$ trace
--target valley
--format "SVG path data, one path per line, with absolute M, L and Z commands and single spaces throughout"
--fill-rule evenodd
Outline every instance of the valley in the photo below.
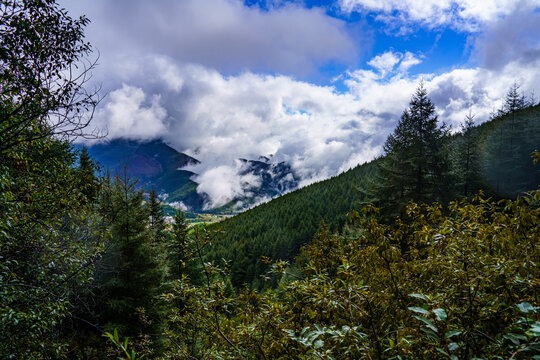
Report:
M 55 360 L 356 360 L 530 360 L 540 360 L 540 104 L 533 90 L 540 84 L 540 4 L 534 0 L 482 2 L 460 1 L 276 0 L 90 1 L 14 0 L 0 2 L 0 359 Z

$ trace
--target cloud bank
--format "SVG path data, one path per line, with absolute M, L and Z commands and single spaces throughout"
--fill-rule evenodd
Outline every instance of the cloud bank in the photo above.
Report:
M 389 26 L 401 28 L 401 32 L 412 32 L 411 24 L 420 24 L 429 28 L 444 27 L 448 26 L 461 31 L 477 32 L 481 30 L 485 24 L 493 23 L 519 10 L 525 12 L 532 12 L 540 6 L 540 0 L 519 1 L 513 0 L 375 0 L 339 0 L 340 8 L 346 12 L 373 12 L 377 14 L 377 19 L 386 22 Z
M 517 80 L 527 94 L 540 82 L 540 55 L 539 12 L 529 10 L 538 1 L 530 1 L 520 8 L 512 1 L 495 1 L 478 7 L 476 1 L 399 1 L 341 0 L 339 4 L 347 11 L 376 11 L 381 18 L 388 15 L 430 26 L 460 26 L 477 31 L 471 39 L 472 64 L 433 74 L 416 74 L 413 69 L 425 59 L 420 54 L 390 49 L 371 57 L 364 68 L 352 68 L 336 78 L 334 84 L 320 85 L 298 79 L 323 62 L 358 57 L 360 40 L 354 41 L 344 21 L 328 16 L 319 8 L 306 9 L 294 4 L 287 4 L 265 11 L 234 0 L 159 0 L 159 7 L 141 0 L 113 2 L 98 0 L 88 12 L 89 17 L 95 19 L 89 30 L 89 39 L 101 51 L 102 59 L 97 78 L 109 92 L 95 115 L 93 126 L 108 130 L 109 136 L 145 140 L 161 138 L 176 149 L 199 159 L 202 163 L 189 169 L 197 173 L 198 191 L 209 194 L 209 206 L 220 206 L 237 197 L 247 196 L 260 179 L 245 172 L 237 159 L 273 155 L 273 161 L 286 161 L 305 185 L 337 174 L 378 155 L 387 136 L 394 128 L 420 80 L 424 80 L 441 120 L 457 128 L 471 110 L 479 121 L 485 121 L 500 104 L 508 88 Z
M 157 0 L 153 1 L 137 0 L 93 0 L 91 6 L 84 0 L 70 0 L 68 5 L 74 14 L 86 14 L 92 21 L 87 30 L 87 37 L 98 40 L 93 42 L 102 54 L 104 62 L 121 62 L 151 53 L 167 56 L 183 62 L 195 63 L 228 73 L 249 70 L 259 72 L 265 71 L 303 75 L 314 72 L 317 67 L 331 60 L 348 63 L 357 57 L 358 44 L 349 32 L 345 22 L 326 15 L 324 10 L 316 7 L 308 9 L 290 2 L 266 11 L 258 7 L 246 7 L 241 0 Z
M 148 83 L 134 76 L 131 82 L 112 92 L 105 106 L 96 115 L 96 124 L 108 126 L 110 136 L 138 139 L 162 138 L 175 148 L 201 160 L 201 164 L 189 169 L 199 174 L 194 180 L 200 183 L 199 191 L 207 193 L 213 206 L 220 206 L 236 197 L 244 195 L 258 180 L 242 173 L 237 158 L 257 159 L 260 155 L 273 155 L 273 161 L 287 161 L 300 177 L 303 185 L 332 176 L 373 158 L 380 153 L 382 143 L 398 121 L 420 79 L 424 79 L 428 90 L 437 108 L 441 120 L 457 128 L 469 111 L 476 114 L 477 119 L 487 120 L 490 113 L 498 107 L 506 91 L 516 79 L 527 92 L 540 82 L 540 61 L 532 62 L 526 67 L 518 61 L 510 62 L 497 71 L 484 68 L 458 69 L 438 75 L 428 74 L 410 76 L 404 69 L 408 68 L 412 55 L 391 53 L 378 55 L 370 62 L 374 69 L 349 72 L 343 80 L 349 90 L 341 94 L 331 86 L 319 86 L 281 75 L 266 75 L 246 73 L 236 76 L 224 76 L 215 70 L 198 65 L 176 64 L 169 60 L 161 58 L 145 65 L 146 72 L 153 81 Z M 154 88 L 168 89 L 159 94 L 144 94 L 141 88 Z M 159 73 L 174 72 L 174 77 L 158 77 Z

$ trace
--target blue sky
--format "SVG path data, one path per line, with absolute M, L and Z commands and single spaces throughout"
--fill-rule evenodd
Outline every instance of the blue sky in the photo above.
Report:
M 339 62 L 339 59 L 334 59 L 319 67 L 316 75 L 323 76 L 314 76 L 310 80 L 314 82 L 324 83 L 351 68 L 368 68 L 367 62 L 375 55 L 391 50 L 402 53 L 409 51 L 422 57 L 422 63 L 410 69 L 410 74 L 437 73 L 472 63 L 469 58 L 471 49 L 468 45 L 468 40 L 471 35 L 469 31 L 461 31 L 448 26 L 433 28 L 426 28 L 417 23 L 411 25 L 417 29 L 407 34 L 399 34 L 399 28 L 392 29 L 383 21 L 377 19 L 378 11 L 360 11 L 346 12 L 339 6 L 339 2 L 318 0 L 310 1 L 285 1 L 275 2 L 263 0 L 245 0 L 244 5 L 262 9 L 268 12 L 276 8 L 290 4 L 299 4 L 307 8 L 322 8 L 328 16 L 342 20 L 351 27 L 368 33 L 370 42 L 369 46 L 359 53 L 355 62 L 351 63 Z M 365 38 L 360 38 L 357 42 L 363 42 Z M 357 46 L 362 47 L 362 43 Z
M 175 148 L 198 158 L 202 163 L 193 169 L 198 175 L 199 190 L 210 195 L 210 205 L 218 206 L 238 195 L 245 195 L 260 179 L 243 176 L 238 158 L 256 159 L 262 155 L 273 155 L 274 160 L 288 162 L 306 184 L 335 175 L 380 154 L 385 139 L 395 126 L 419 82 L 423 79 L 441 120 L 458 129 L 466 114 L 473 112 L 477 122 L 486 121 L 497 108 L 509 87 L 517 81 L 525 95 L 540 91 L 540 0 L 337 0 L 333 1 L 271 0 L 114 0 L 65 0 L 63 4 L 73 16 L 86 15 L 91 21 L 85 32 L 100 59 L 92 80 L 102 87 L 105 96 L 94 116 L 93 127 L 107 130 L 109 137 L 145 140 L 161 138 Z

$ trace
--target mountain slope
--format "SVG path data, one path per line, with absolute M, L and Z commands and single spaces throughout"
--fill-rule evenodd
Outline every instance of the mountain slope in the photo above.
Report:
M 216 260 L 226 259 L 231 261 L 231 280 L 236 287 L 244 283 L 258 284 L 261 276 L 268 266 L 260 261 L 262 255 L 275 259 L 291 259 L 298 254 L 299 248 L 309 242 L 323 220 L 334 230 L 340 229 L 345 222 L 349 211 L 359 207 L 362 196 L 357 189 L 365 180 L 373 169 L 374 162 L 357 167 L 330 179 L 313 184 L 280 197 L 212 226 L 212 230 L 219 230 L 209 257 Z
M 256 160 L 239 159 L 241 166 L 240 176 L 248 176 L 255 181 L 251 184 L 245 184 L 245 195 L 237 197 L 222 207 L 215 209 L 206 209 L 208 195 L 197 192 L 198 183 L 192 180 L 195 173 L 181 169 L 185 166 L 199 164 L 198 160 L 175 150 L 159 140 L 141 142 L 130 140 L 116 139 L 90 146 L 88 150 L 91 156 L 112 173 L 121 172 L 126 168 L 128 176 L 137 179 L 141 188 L 148 190 L 154 187 L 163 200 L 168 203 L 181 202 L 192 212 L 209 212 L 221 214 L 227 214 L 239 212 L 263 200 L 267 200 L 294 189 L 298 186 L 298 179 L 289 165 L 283 162 L 279 163 L 273 163 L 267 158 Z
M 344 223 L 350 210 L 359 210 L 363 199 L 362 193 L 358 189 L 366 185 L 375 167 L 376 160 L 357 167 L 330 179 L 309 186 L 280 197 L 212 226 L 216 232 L 214 245 L 208 258 L 218 261 L 225 259 L 230 261 L 232 282 L 236 287 L 245 284 L 256 286 L 262 285 L 261 276 L 269 267 L 260 260 L 263 255 L 275 259 L 293 259 L 298 253 L 300 247 L 311 241 L 323 220 L 329 225 L 332 231 L 339 231 Z M 486 193 L 495 197 L 515 197 L 524 191 L 537 188 L 540 184 L 540 166 L 533 166 L 530 154 L 533 150 L 540 148 L 540 104 L 519 111 L 515 114 L 506 115 L 484 123 L 474 128 L 477 138 L 482 177 L 478 180 Z M 460 135 L 454 135 L 448 139 L 450 149 L 459 149 Z
M 199 161 L 185 154 L 178 152 L 159 140 L 144 142 L 130 140 L 116 139 L 111 141 L 96 144 L 88 148 L 90 155 L 112 173 L 121 172 L 126 169 L 128 176 L 137 179 L 142 188 L 149 191 L 153 186 L 158 193 L 163 195 L 168 203 L 179 201 L 185 204 L 190 210 L 199 211 L 203 205 L 205 199 L 196 192 L 197 183 L 191 180 L 193 172 L 180 169 L 188 165 L 200 163 Z

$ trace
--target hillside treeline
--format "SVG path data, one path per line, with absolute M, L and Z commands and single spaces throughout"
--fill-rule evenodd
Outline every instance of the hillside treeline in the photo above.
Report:
M 231 280 L 235 286 L 249 285 L 257 287 L 266 286 L 261 277 L 269 267 L 259 260 L 264 256 L 274 259 L 291 260 L 297 255 L 300 247 L 310 242 L 323 221 L 333 232 L 340 231 L 347 218 L 348 212 L 360 209 L 364 204 L 373 203 L 379 207 L 386 222 L 403 215 L 403 210 L 409 201 L 426 202 L 438 201 L 446 205 L 450 200 L 473 196 L 480 190 L 494 199 L 515 198 L 527 191 L 536 189 L 540 184 L 540 169 L 532 164 L 532 152 L 540 148 L 540 106 L 531 104 L 519 90 L 518 85 L 514 85 L 508 92 L 502 108 L 488 121 L 476 126 L 473 113 L 467 116 L 459 132 L 452 134 L 438 123 L 433 105 L 429 99 L 425 89 L 419 88 L 413 99 L 418 104 L 411 104 L 394 132 L 386 142 L 383 156 L 371 162 L 360 165 L 333 178 L 300 189 L 212 226 L 215 233 L 215 243 L 208 257 L 219 262 L 222 258 L 231 262 Z M 414 122 L 408 112 L 416 106 L 421 108 L 416 112 L 428 112 L 428 116 Z

